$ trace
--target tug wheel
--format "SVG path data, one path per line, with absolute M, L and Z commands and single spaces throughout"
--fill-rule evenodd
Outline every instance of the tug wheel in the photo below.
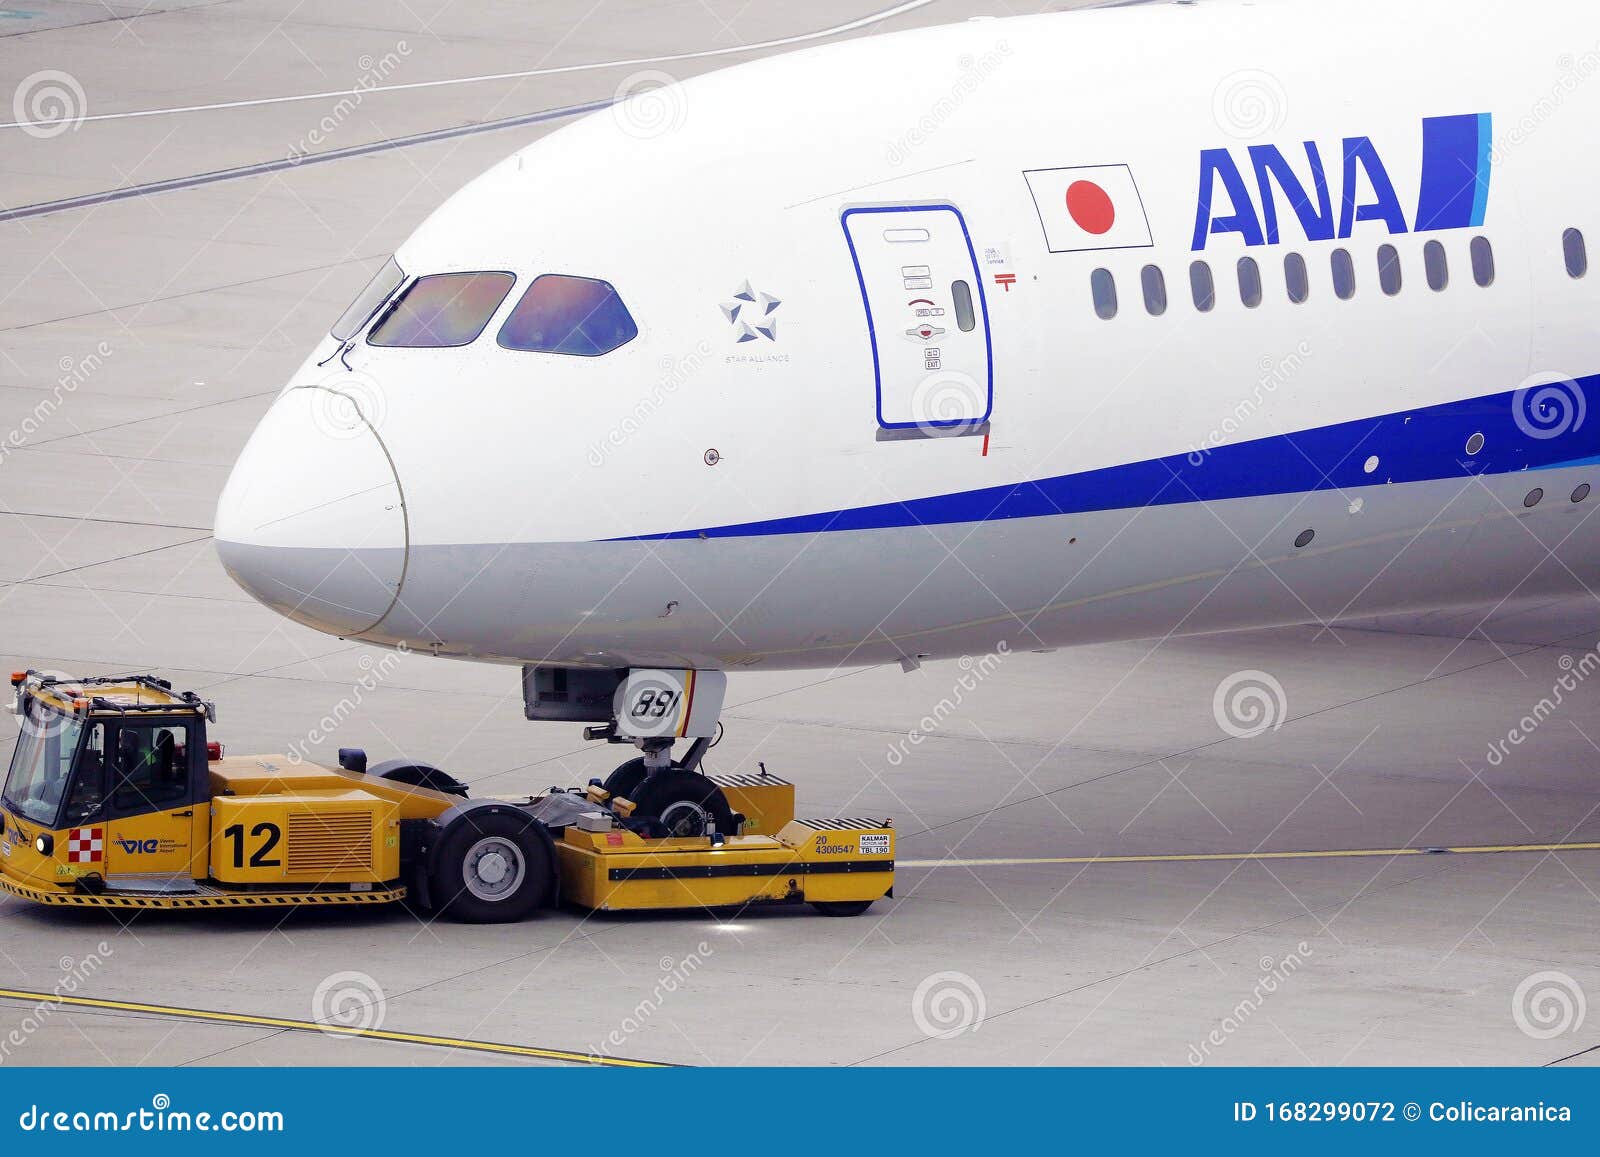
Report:
M 669 836 L 689 837 L 706 834 L 708 821 L 714 821 L 719 832 L 733 835 L 737 829 L 734 815 L 721 789 L 707 777 L 695 772 L 667 769 L 645 778 L 630 797 L 636 805 L 633 815 L 637 818 L 654 818 L 660 820 Z
M 644 759 L 640 756 L 622 763 L 603 781 L 602 788 L 612 796 L 633 799 L 633 793 L 643 781 L 647 773 Z
M 549 860 L 537 837 L 526 821 L 507 814 L 475 815 L 469 812 L 449 832 L 439 847 L 430 878 L 430 891 L 435 907 L 452 918 L 467 923 L 499 923 L 519 920 L 530 914 L 548 892 L 550 881 Z
M 838 917 L 853 917 L 866 912 L 873 902 L 869 900 L 861 901 L 823 902 L 817 901 L 812 903 L 812 907 L 822 915 Z

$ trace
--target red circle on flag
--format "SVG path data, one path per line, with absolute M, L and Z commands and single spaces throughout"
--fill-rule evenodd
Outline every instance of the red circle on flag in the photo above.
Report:
M 1065 196 L 1067 210 L 1075 223 L 1086 232 L 1097 236 L 1107 233 L 1115 223 L 1115 209 L 1111 199 L 1104 189 L 1091 181 L 1079 180 L 1070 185 Z

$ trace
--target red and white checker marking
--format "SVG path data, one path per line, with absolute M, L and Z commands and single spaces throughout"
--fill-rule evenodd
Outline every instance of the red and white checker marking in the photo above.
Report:
M 68 847 L 68 863 L 93 863 L 103 861 L 104 832 L 103 828 L 74 828 L 69 832 Z

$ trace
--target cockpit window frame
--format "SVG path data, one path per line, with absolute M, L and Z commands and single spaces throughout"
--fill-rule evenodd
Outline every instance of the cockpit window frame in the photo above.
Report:
M 391 256 L 366 284 L 356 298 L 329 330 L 329 335 L 339 342 L 347 342 L 362 334 L 368 324 L 386 304 L 393 300 L 398 292 L 406 287 L 411 278 L 400 264 L 395 256 Z M 384 285 L 388 285 L 380 294 L 373 292 Z
M 370 348 L 394 350 L 457 349 L 473 345 L 500 313 L 516 288 L 520 278 L 513 271 L 501 269 L 475 269 L 471 270 L 447 270 L 418 275 L 409 279 L 364 326 L 363 339 Z M 475 277 L 479 276 L 503 277 L 508 279 L 503 293 L 469 338 L 455 342 L 427 344 L 400 344 L 374 341 L 375 335 L 419 284 L 429 280 L 448 277 Z

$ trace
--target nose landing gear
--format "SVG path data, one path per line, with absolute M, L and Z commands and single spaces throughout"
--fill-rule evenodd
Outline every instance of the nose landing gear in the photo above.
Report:
M 856 916 L 892 892 L 895 836 L 891 820 L 862 817 L 797 819 L 794 784 L 766 772 L 707 775 L 701 760 L 718 739 L 726 676 L 716 671 L 524 668 L 524 710 L 528 719 L 586 722 L 585 738 L 634 745 L 641 753 L 579 792 L 557 793 L 537 804 L 542 822 L 553 824 L 564 897 L 584 907 L 609 910 L 744 907 L 753 904 L 810 904 L 827 916 Z M 673 759 L 674 744 L 680 737 L 691 741 L 681 758 Z M 491 861 L 478 876 L 492 875 L 501 865 Z M 502 887 L 497 881 L 479 879 L 479 887 Z
M 722 728 L 718 719 L 727 681 L 721 672 L 630 670 L 620 683 L 613 699 L 613 717 L 606 727 L 585 729 L 588 737 L 635 744 L 643 754 L 620 765 L 600 785 L 611 797 L 629 800 L 634 807 L 630 818 L 659 830 L 661 835 L 688 836 L 736 832 L 743 817 L 734 812 L 720 787 L 698 771 L 704 754 L 720 740 Z M 693 740 L 682 759 L 674 760 L 671 753 L 678 737 Z

